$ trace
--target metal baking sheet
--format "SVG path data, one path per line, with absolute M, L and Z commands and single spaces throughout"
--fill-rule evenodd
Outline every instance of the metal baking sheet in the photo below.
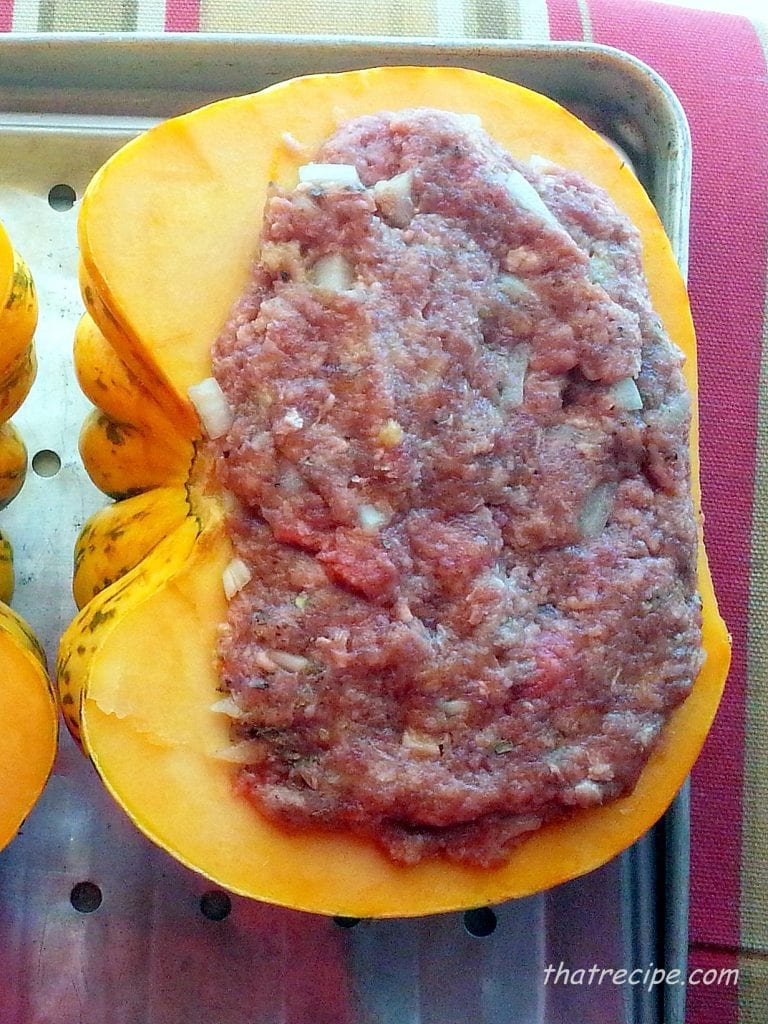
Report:
M 557 984 L 546 969 L 685 967 L 688 816 L 684 793 L 659 827 L 621 857 L 588 876 L 543 894 L 464 914 L 386 921 L 337 921 L 226 896 L 149 844 L 111 801 L 88 765 L 64 734 L 56 767 L 45 793 L 15 841 L 0 856 L 0 1024 L 71 1024 L 109 1020 L 113 1024 L 331 1024 L 654 1024 L 683 1022 L 684 987 Z M 690 153 L 685 117 L 667 87 L 639 62 L 605 48 L 579 45 L 443 44 L 404 40 L 351 40 L 226 37 L 37 36 L 5 36 L 0 44 L 0 218 L 32 268 L 40 293 L 39 378 L 15 420 L 28 444 L 33 466 L 19 499 L 0 515 L 0 526 L 14 542 L 18 567 L 16 607 L 35 627 L 53 661 L 59 635 L 75 610 L 70 594 L 71 547 L 83 520 L 104 501 L 86 478 L 77 454 L 77 433 L 88 406 L 74 380 L 70 343 L 81 309 L 76 280 L 76 221 L 79 199 L 93 171 L 123 142 L 159 118 L 298 74 L 390 63 L 462 64 L 519 81 L 571 106 L 625 149 L 656 203 L 683 269 L 686 264 Z M 76 202 L 63 198 L 51 188 L 70 185 Z

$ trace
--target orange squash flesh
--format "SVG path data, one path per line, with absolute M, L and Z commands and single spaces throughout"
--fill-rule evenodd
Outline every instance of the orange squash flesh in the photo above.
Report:
M 44 655 L 33 633 L 24 621 L 8 607 L 13 591 L 13 562 L 10 542 L 0 533 L 0 704 L 5 712 L 5 722 L 0 734 L 0 850 L 13 838 L 40 794 L 51 770 L 57 746 L 57 709 L 52 686 L 46 672 Z M 22 485 L 27 468 L 27 452 L 20 435 L 7 420 L 19 407 L 34 380 L 36 365 L 32 338 L 37 320 L 37 301 L 31 275 L 21 256 L 14 249 L 4 228 L 0 224 L 0 509 L 14 499 Z
M 219 696 L 214 655 L 217 631 L 227 612 L 220 576 L 231 556 L 220 499 L 210 489 L 208 468 L 198 454 L 190 468 L 180 459 L 159 482 L 176 503 L 163 531 L 114 512 L 125 528 L 120 555 L 127 570 L 116 582 L 97 529 L 79 562 L 89 581 L 80 597 L 87 602 L 62 641 L 58 679 L 66 718 L 115 798 L 147 835 L 185 863 L 235 892 L 300 909 L 353 916 L 399 916 L 455 909 L 532 893 L 597 867 L 632 842 L 660 817 L 688 773 L 710 727 L 727 673 L 730 643 L 717 609 L 702 544 L 698 566 L 707 659 L 690 697 L 672 716 L 632 795 L 541 829 L 523 842 L 501 868 L 485 870 L 432 860 L 408 868 L 394 864 L 369 841 L 327 832 L 290 833 L 268 822 L 231 789 L 235 768 L 215 755 L 228 745 L 228 720 L 210 709 Z M 341 121 L 365 113 L 424 105 L 480 115 L 485 129 L 516 157 L 538 154 L 579 171 L 607 190 L 642 233 L 645 266 L 655 307 L 671 336 L 687 356 L 686 375 L 693 394 L 696 387 L 695 341 L 685 289 L 655 210 L 638 183 L 609 146 L 572 116 L 544 97 L 478 73 L 446 68 L 389 68 L 293 80 L 250 97 L 226 100 L 160 126 L 126 146 L 97 173 L 83 200 L 80 229 L 82 292 L 102 349 L 132 386 L 150 392 L 177 434 L 191 444 L 200 437 L 197 421 L 186 388 L 210 375 L 210 348 L 247 278 L 268 182 L 294 185 L 297 171 Z M 129 479 L 135 468 L 115 455 L 103 472 L 112 479 Z M 691 442 L 694 499 L 699 501 L 695 422 Z M 95 371 L 81 356 L 77 368 L 86 388 Z M 156 490 L 145 507 L 163 507 Z M 178 471 L 187 475 L 180 490 Z

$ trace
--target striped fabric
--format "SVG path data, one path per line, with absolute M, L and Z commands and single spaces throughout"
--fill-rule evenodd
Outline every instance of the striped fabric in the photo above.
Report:
M 741 18 L 660 6 L 643 0 L 397 0 L 376 4 L 344 0 L 147 0 L 0 0 L 0 31 L 230 31 L 575 40 L 609 44 L 631 52 L 657 69 L 679 94 L 691 123 L 695 153 L 691 233 L 690 290 L 700 341 L 704 501 L 708 544 L 722 610 L 734 637 L 734 664 L 723 707 L 694 775 L 691 967 L 741 967 L 741 986 L 699 985 L 688 989 L 689 1024 L 768 1024 L 768 328 L 766 261 L 768 250 L 768 99 L 766 30 Z

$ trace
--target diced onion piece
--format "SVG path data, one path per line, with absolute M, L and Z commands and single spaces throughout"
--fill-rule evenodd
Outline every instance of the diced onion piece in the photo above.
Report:
M 248 716 L 245 711 L 236 704 L 232 697 L 226 697 L 217 701 L 210 706 L 211 711 L 218 714 L 223 714 L 233 719 L 243 719 Z
M 322 257 L 316 261 L 311 270 L 311 277 L 313 282 L 317 287 L 324 288 L 334 291 L 346 291 L 352 287 L 354 280 L 354 276 L 352 268 L 348 261 L 340 254 L 333 253 Z
M 298 410 L 294 406 L 287 409 L 283 418 L 283 422 L 287 425 L 297 430 L 302 428 L 304 424 L 303 418 Z
M 252 577 L 251 571 L 245 562 L 238 558 L 234 558 L 228 564 L 223 571 L 222 576 L 222 580 L 226 598 L 230 600 L 241 590 L 245 587 Z
M 542 824 L 542 818 L 534 815 L 521 815 L 515 817 L 510 823 L 510 827 L 515 828 L 511 834 L 516 836 L 525 834 L 525 833 L 539 829 Z M 508 831 L 506 834 L 509 835 Z
M 385 447 L 397 447 L 402 441 L 404 436 L 402 427 L 400 423 L 393 419 L 388 419 L 378 432 L 378 441 Z
M 234 493 L 226 489 L 221 489 L 219 493 L 222 509 L 228 514 L 232 514 L 236 511 L 238 503 Z
M 613 780 L 615 774 L 612 766 L 604 762 L 598 761 L 594 763 L 590 763 L 588 774 L 590 780 L 598 782 L 609 782 Z
M 293 789 L 286 785 L 269 784 L 264 787 L 263 791 L 269 798 L 273 806 L 278 805 L 284 808 L 290 808 L 305 809 L 307 805 L 307 797 L 303 791 Z
M 271 659 L 265 651 L 257 651 L 254 657 L 255 664 L 264 671 L 268 673 L 274 672 L 278 667 L 275 662 Z
M 359 188 L 363 187 L 356 166 L 348 164 L 332 164 L 310 163 L 299 167 L 298 172 L 299 182 L 321 186 L 326 185 L 350 186 Z
M 513 301 L 531 297 L 534 293 L 521 279 L 511 274 L 500 274 L 498 280 L 498 286 L 503 293 Z
M 658 411 L 661 416 L 666 423 L 673 426 L 682 422 L 690 415 L 690 396 L 686 390 L 670 397 L 665 403 L 661 405 Z
M 215 759 L 235 764 L 259 764 L 265 759 L 266 753 L 265 743 L 257 740 L 251 741 L 245 740 L 214 751 L 212 755 Z
M 603 799 L 603 790 L 596 782 L 586 779 L 579 782 L 568 792 L 563 795 L 564 801 L 569 804 L 573 804 L 579 806 L 592 806 L 601 803 Z
M 525 376 L 527 372 L 530 355 L 530 351 L 527 345 L 518 345 L 510 354 L 507 365 L 508 374 L 502 385 L 501 403 L 504 408 L 516 408 L 522 405 L 524 397 Z
M 304 671 L 310 667 L 310 661 L 305 657 L 282 651 L 269 650 L 267 653 L 270 659 L 278 666 L 292 672 L 299 672 Z
M 188 387 L 188 395 L 198 414 L 207 436 L 213 439 L 220 437 L 227 433 L 234 419 L 234 414 L 216 378 L 210 377 L 197 384 Z
M 445 699 L 440 701 L 440 709 L 449 717 L 454 717 L 463 714 L 470 709 L 470 703 L 463 699 Z
M 279 486 L 282 491 L 292 494 L 296 494 L 303 490 L 305 486 L 303 479 L 297 470 L 292 465 L 288 464 L 280 475 Z
M 418 733 L 412 730 L 407 729 L 402 733 L 401 745 L 410 750 L 416 757 L 439 757 L 441 753 L 440 746 L 436 740 L 430 736 Z
M 625 378 L 612 385 L 610 390 L 616 407 L 630 411 L 635 411 L 643 409 L 643 403 L 642 398 L 635 382 L 632 378 Z
M 373 194 L 375 203 L 385 218 L 396 227 L 404 228 L 410 223 L 415 211 L 412 195 L 412 171 L 407 171 L 388 179 L 383 179 L 375 183 L 373 187 Z
M 387 521 L 387 516 L 382 512 L 371 505 L 363 504 L 358 507 L 357 514 L 360 525 L 363 530 L 370 533 L 374 533 Z
M 603 285 L 616 276 L 616 268 L 614 264 L 604 256 L 599 254 L 593 254 L 589 259 L 587 273 L 590 280 L 594 283 Z
M 656 739 L 660 730 L 660 726 L 651 723 L 647 723 L 639 729 L 635 736 L 636 740 L 643 749 L 647 749 Z
M 558 170 L 558 165 L 547 158 L 537 154 L 532 154 L 528 161 L 529 166 L 536 172 L 540 174 L 546 174 L 554 172 Z
M 602 483 L 593 488 L 588 494 L 578 520 L 579 529 L 583 537 L 590 540 L 595 539 L 601 535 L 605 528 L 609 519 L 616 491 L 616 485 L 612 483 Z
M 560 230 L 564 230 L 560 224 L 545 204 L 536 189 L 517 170 L 513 170 L 508 173 L 505 182 L 507 189 L 512 197 L 518 204 L 544 221 Z
M 284 131 L 281 135 L 281 141 L 286 149 L 294 155 L 301 155 L 306 151 L 306 147 L 295 138 L 290 132 Z
M 411 622 L 414 620 L 414 616 L 406 600 L 402 597 L 396 602 L 395 611 L 398 620 L 406 624 Z

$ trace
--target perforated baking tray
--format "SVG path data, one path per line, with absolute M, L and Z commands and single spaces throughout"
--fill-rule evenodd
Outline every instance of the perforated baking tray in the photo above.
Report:
M 64 735 L 54 775 L 18 838 L 0 856 L 0 1024 L 197 1024 L 625 1024 L 683 1021 L 684 987 L 556 983 L 556 969 L 669 967 L 685 972 L 689 813 L 683 793 L 661 825 L 623 856 L 590 875 L 544 894 L 465 914 L 385 921 L 333 920 L 276 908 L 220 893 L 145 841 L 110 800 L 85 761 Z M 75 610 L 70 593 L 71 547 L 84 518 L 104 502 L 81 470 L 76 438 L 88 405 L 75 384 L 71 358 L 72 333 L 81 310 L 76 281 L 75 225 L 79 198 L 93 171 L 123 142 L 155 120 L 226 95 L 248 92 L 296 74 L 396 63 L 437 63 L 469 66 L 521 82 L 565 103 L 624 147 L 659 210 L 682 267 L 686 265 L 690 159 L 688 131 L 680 106 L 663 82 L 633 58 L 597 46 L 430 43 L 404 40 L 283 39 L 215 36 L 114 37 L 4 36 L 0 47 L 0 216 L 33 270 L 40 294 L 39 378 L 15 421 L 26 437 L 33 468 L 19 498 L 0 518 L 16 549 L 18 582 L 15 606 L 36 628 L 53 660 L 59 635 Z

